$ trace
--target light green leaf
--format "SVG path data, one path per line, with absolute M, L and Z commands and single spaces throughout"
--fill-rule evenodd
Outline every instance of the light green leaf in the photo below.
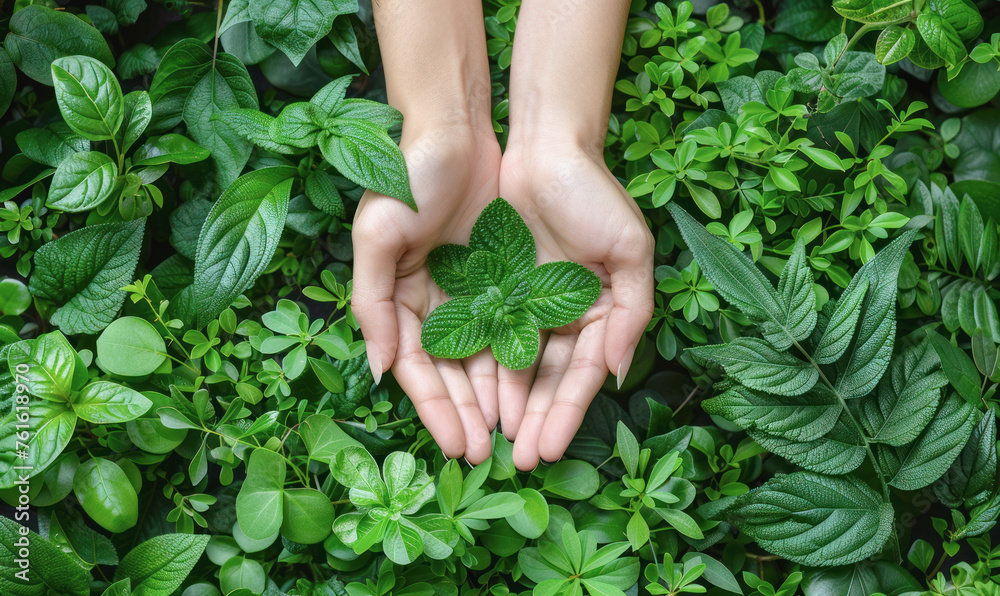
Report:
M 332 465 L 338 452 L 345 447 L 352 446 L 361 446 L 358 442 L 346 434 L 330 416 L 315 414 L 305 419 L 300 425 L 298 431 L 309 453 L 309 458 Z
M 572 500 L 586 500 L 595 494 L 599 488 L 600 480 L 597 470 L 589 463 L 578 460 L 564 460 L 551 465 L 546 475 L 541 489 L 556 496 Z
M 329 33 L 336 15 L 355 13 L 359 10 L 357 0 L 248 0 L 248 11 L 258 35 L 266 41 L 279 49 L 297 66 L 312 46 Z
M 267 577 L 260 562 L 253 559 L 249 559 L 244 556 L 235 556 L 224 562 L 219 571 L 219 583 L 225 594 L 231 594 L 235 596 L 248 596 L 252 594 L 262 594 L 267 584 Z
M 514 493 L 498 492 L 483 496 L 467 507 L 458 517 L 462 519 L 477 519 L 482 520 L 502 518 L 513 515 L 522 509 L 525 503 L 524 499 Z
M 895 310 L 897 291 L 897 280 L 902 261 L 915 235 L 916 230 L 909 230 L 891 243 L 860 269 L 846 289 L 845 294 L 850 295 L 863 277 L 867 278 L 869 287 L 860 306 L 859 325 L 849 346 L 846 356 L 838 361 L 838 374 L 835 389 L 845 400 L 860 397 L 874 389 L 889 363 L 892 352 L 896 326 Z
M 339 451 L 331 468 L 332 473 L 337 482 L 346 487 L 350 487 L 350 499 L 356 503 L 362 502 L 372 505 L 384 504 L 389 502 L 386 484 L 381 479 L 377 465 L 371 455 L 362 447 L 348 446 Z
M 832 5 L 835 11 L 846 18 L 864 23 L 880 23 L 894 21 L 901 19 L 908 15 L 912 9 L 911 2 L 901 2 L 894 0 L 835 0 Z
M 523 312 L 516 311 L 510 314 L 501 316 L 493 321 L 492 334 L 490 345 L 494 356 L 499 364 L 511 370 L 517 370 L 526 368 L 532 365 L 538 354 L 540 343 L 539 329 L 533 317 L 524 316 Z
M 839 475 L 847 474 L 858 468 L 866 457 L 865 441 L 851 420 L 849 413 L 843 410 L 832 430 L 820 438 L 808 441 L 792 439 L 759 431 L 748 431 L 749 435 L 764 448 L 808 470 L 822 474 Z
M 526 538 L 537 539 L 543 534 L 548 526 L 550 515 L 548 505 L 543 495 L 533 488 L 521 488 L 517 493 L 524 501 L 523 508 L 505 518 L 514 530 Z
M 73 381 L 79 374 L 76 370 L 77 354 L 63 334 L 57 330 L 40 336 L 33 340 L 25 340 L 13 344 L 7 354 L 7 362 L 11 371 L 17 371 L 19 376 L 17 381 L 25 386 L 27 393 L 38 398 L 55 402 L 67 403 L 71 400 Z
M 89 517 L 102 527 L 114 533 L 121 533 L 136 525 L 138 517 L 138 500 L 135 489 L 120 466 L 104 458 L 93 458 L 82 464 L 76 471 L 73 483 L 73 490 L 82 507 Z
M 81 212 L 94 208 L 108 198 L 115 187 L 115 181 L 118 174 L 118 167 L 111 158 L 101 152 L 87 151 L 70 155 L 60 163 L 54 175 L 49 191 L 49 196 L 46 204 L 50 207 L 68 212 Z
M 637 473 L 640 449 L 639 444 L 635 436 L 628 428 L 624 421 L 619 420 L 617 426 L 617 436 L 616 444 L 619 455 L 629 475 L 635 477 Z
M 379 193 L 399 199 L 416 211 L 417 207 L 410 189 L 406 163 L 399 148 L 383 129 L 366 121 L 344 119 L 335 121 L 319 136 L 319 146 L 324 158 L 344 176 L 359 185 Z
M 722 365 L 730 376 L 749 388 L 785 396 L 801 395 L 813 387 L 819 378 L 819 373 L 812 365 L 798 359 L 786 352 L 778 352 L 769 343 L 756 338 L 740 337 L 728 344 L 694 347 L 690 352 L 697 356 Z
M 280 113 L 269 125 L 269 134 L 274 141 L 302 149 L 307 149 L 316 145 L 319 133 L 323 130 L 323 126 L 327 116 L 321 108 L 309 102 L 294 102 L 285 106 Z
M 490 339 L 488 322 L 476 317 L 471 310 L 474 297 L 464 297 L 451 300 L 435 308 L 422 324 L 421 345 L 431 355 L 446 358 L 464 358 L 472 355 L 485 348 Z
M 52 124 L 45 128 L 30 128 L 20 131 L 15 137 L 18 146 L 23 154 L 33 161 L 54 167 L 58 167 L 64 160 L 77 153 L 89 151 L 91 146 L 91 142 L 76 133 L 64 122 L 60 121 Z
M 167 359 L 166 345 L 161 335 L 151 323 L 138 317 L 127 316 L 116 319 L 102 331 L 96 342 L 97 357 L 102 368 L 113 374 L 124 376 L 141 376 L 151 374 Z
M 931 51 L 942 59 L 948 66 L 954 66 L 967 56 L 963 41 L 951 23 L 934 12 L 926 11 L 918 15 L 916 21 L 917 28 L 922 38 Z
M 935 494 L 947 507 L 956 508 L 962 506 L 971 509 L 987 501 L 990 497 L 997 480 L 997 462 L 996 417 L 992 410 L 988 410 L 973 430 L 969 439 L 962 451 L 948 470 L 934 485 Z
M 535 266 L 536 252 L 533 238 L 524 221 L 514 207 L 501 198 L 491 202 L 480 214 L 473 226 L 469 246 L 474 251 L 486 251 L 498 255 L 509 265 L 512 272 L 528 272 Z
M 938 355 L 942 363 L 942 368 L 950 383 L 961 396 L 970 404 L 978 404 L 981 399 L 981 378 L 972 359 L 962 350 L 951 343 L 937 332 L 929 330 L 928 338 Z
M 67 554 L 44 538 L 6 517 L 0 515 L 0 591 L 6 596 L 44 596 L 50 594 L 58 594 L 62 596 L 89 596 L 90 574 Z M 27 557 L 22 557 L 19 551 L 23 548 L 16 543 L 23 539 L 30 544 Z M 29 573 L 24 573 L 25 569 L 14 560 L 27 559 Z
M 51 63 L 57 59 L 68 56 L 88 56 L 96 59 L 108 67 L 114 67 L 115 61 L 109 46 L 100 32 L 69 12 L 55 10 L 35 3 L 15 11 L 9 22 L 10 33 L 5 40 L 5 46 L 12 62 L 28 76 L 38 82 L 47 85 L 52 85 Z
M 93 141 L 114 139 L 122 123 L 124 112 L 124 106 L 121 89 L 117 79 L 109 68 L 99 60 L 85 56 L 68 56 L 55 60 L 52 64 L 52 75 L 57 103 L 65 121 L 72 129 L 82 136 Z
M 187 164 L 199 162 L 210 157 L 210 152 L 182 135 L 170 133 L 157 137 L 150 138 L 147 142 L 138 148 L 132 158 L 134 166 L 142 166 L 159 165 L 169 163 Z
M 19 475 L 26 473 L 30 478 L 43 473 L 57 458 L 73 437 L 77 420 L 77 416 L 64 404 L 41 400 L 34 400 L 29 404 L 28 419 L 18 418 L 18 412 L 8 412 L 0 421 L 0 460 L 3 464 L 0 476 L 0 489 L 14 487 Z M 26 444 L 26 449 L 19 446 L 16 425 L 28 423 L 29 419 L 32 426 L 32 434 Z M 15 470 L 13 466 L 23 466 L 31 470 Z
M 212 208 L 199 234 L 197 257 L 195 261 L 194 292 L 198 305 L 199 320 L 204 324 L 213 319 L 253 284 L 271 260 L 284 227 L 292 181 L 290 177 L 295 170 L 285 167 L 258 169 L 241 177 L 225 191 Z
M 139 258 L 145 220 L 90 225 L 72 232 L 42 246 L 35 254 L 35 270 L 28 285 L 34 295 L 61 305 L 51 317 L 50 322 L 69 334 L 98 332 L 107 326 L 115 317 L 125 299 L 125 292 L 120 289 L 133 281 L 132 276 Z
M 912 50 L 916 41 L 916 35 L 912 29 L 894 25 L 883 30 L 876 43 L 875 54 L 877 59 L 884 65 L 892 64 L 906 58 Z
M 106 381 L 92 381 L 77 393 L 72 406 L 74 411 L 81 419 L 98 424 L 121 423 L 136 419 L 150 409 L 152 402 L 140 393 L 130 388 L 114 383 Z
M 974 407 L 953 394 L 942 402 L 934 418 L 913 443 L 900 447 L 878 446 L 877 453 L 881 469 L 889 484 L 902 490 L 915 490 L 930 485 L 944 474 L 961 452 L 969 438 L 975 425 L 973 416 L 976 412 Z
M 390 520 L 387 525 L 382 543 L 382 547 L 386 555 L 390 560 L 399 565 L 410 565 L 423 551 L 423 542 L 419 532 L 414 528 L 395 520 Z
M 261 540 L 268 538 L 280 529 L 283 521 L 283 496 L 286 473 L 286 464 L 281 455 L 264 448 L 256 448 L 250 453 L 246 469 L 246 478 L 236 499 L 236 516 L 242 530 L 250 539 Z
M 566 261 L 543 263 L 531 272 L 529 280 L 532 292 L 522 306 L 534 316 L 539 328 L 544 329 L 554 328 L 569 324 L 583 315 L 595 303 L 601 292 L 603 285 L 599 277 L 590 270 L 579 264 Z
M 836 397 L 825 385 L 818 384 L 809 391 L 797 397 L 783 397 L 755 391 L 742 386 L 735 386 L 701 404 L 707 413 L 719 415 L 749 431 L 758 431 L 793 441 L 811 441 L 819 438 L 831 431 L 841 415 L 842 407 Z
M 292 488 L 284 491 L 283 504 L 283 513 L 281 527 L 281 534 L 290 540 L 302 544 L 315 544 L 323 541 L 331 532 L 335 514 L 334 508 L 329 498 L 318 490 L 310 488 Z
M 737 498 L 735 505 L 729 511 L 729 518 L 740 530 L 756 540 L 761 547 L 772 553 L 798 563 L 811 566 L 833 566 L 850 564 L 867 558 L 879 552 L 893 530 L 894 513 L 892 507 L 863 482 L 853 477 L 830 477 L 808 472 L 797 472 L 787 475 L 778 475 L 760 487 Z
M 130 577 L 132 585 L 132 596 L 169 596 L 182 584 L 202 554 L 209 540 L 210 535 L 164 534 L 150 539 L 138 545 L 125 555 L 115 573 L 115 582 Z

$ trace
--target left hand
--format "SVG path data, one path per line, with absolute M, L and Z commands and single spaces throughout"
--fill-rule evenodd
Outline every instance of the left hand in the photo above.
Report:
M 514 442 L 514 463 L 519 470 L 533 470 L 540 460 L 554 462 L 560 459 L 580 426 L 587 408 L 610 372 L 622 381 L 653 311 L 653 238 L 637 205 L 605 165 L 600 151 L 589 151 L 577 146 L 553 143 L 529 150 L 508 147 L 500 166 L 500 195 L 513 205 L 524 218 L 536 241 L 538 264 L 561 260 L 579 262 L 596 273 L 602 280 L 604 288 L 593 307 L 578 320 L 561 328 L 543 332 L 539 358 L 532 367 L 518 371 L 498 368 L 500 422 L 504 435 Z

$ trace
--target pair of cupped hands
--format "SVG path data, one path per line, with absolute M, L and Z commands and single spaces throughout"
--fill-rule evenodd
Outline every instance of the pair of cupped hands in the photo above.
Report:
M 420 418 L 446 456 L 477 464 L 491 456 L 491 434 L 496 427 L 513 443 L 513 461 L 517 469 L 531 471 L 539 464 L 560 460 L 583 421 L 587 409 L 611 371 L 621 385 L 653 310 L 653 239 L 637 205 L 605 165 L 599 146 L 591 149 L 569 142 L 536 142 L 530 147 L 509 145 L 503 155 L 494 134 L 468 134 L 456 129 L 441 129 L 429 133 L 409 134 L 405 128 L 401 143 L 418 212 L 412 210 L 400 200 L 368 191 L 362 198 L 353 224 L 354 270 L 352 309 L 366 342 L 367 356 L 376 383 L 391 366 L 396 380 L 411 399 Z M 449 297 L 434 283 L 425 262 L 430 251 L 444 243 L 468 244 L 472 226 L 483 209 L 498 196 L 507 200 L 524 219 L 535 238 L 538 264 L 560 260 L 575 261 L 594 271 L 604 281 L 600 297 L 583 317 L 564 327 L 542 332 L 540 354 L 532 367 L 513 371 L 498 365 L 489 348 L 463 360 L 435 359 L 423 350 L 420 339 L 422 321 Z

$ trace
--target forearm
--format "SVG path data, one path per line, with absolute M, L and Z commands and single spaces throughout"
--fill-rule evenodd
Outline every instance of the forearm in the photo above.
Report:
M 519 15 L 513 51 L 510 90 L 510 116 L 511 128 L 508 146 L 527 147 L 541 139 L 554 143 L 571 143 L 589 150 L 600 150 L 606 135 L 613 87 L 620 59 L 623 36 L 630 2 L 626 0 L 524 0 Z
M 477 134 L 492 133 L 489 71 L 481 3 L 469 0 L 374 0 L 374 15 L 385 72 L 388 101 L 404 115 L 404 135 L 417 135 L 441 128 L 466 129 Z

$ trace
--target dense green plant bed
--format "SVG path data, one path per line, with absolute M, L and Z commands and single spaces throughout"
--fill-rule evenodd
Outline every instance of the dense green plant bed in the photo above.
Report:
M 490 459 L 474 467 L 444 457 L 391 374 L 375 384 L 351 305 L 351 219 L 366 188 L 415 205 L 398 141 L 402 116 L 387 104 L 370 5 L 352 0 L 222 2 L 107 0 L 92 3 L 0 2 L 0 257 L 0 595 L 406 595 L 505 594 L 1000 595 L 999 492 L 996 420 L 1000 377 L 1000 4 L 992 0 L 632 1 L 605 148 L 606 164 L 641 208 L 656 240 L 656 309 L 627 376 L 598 393 L 564 459 L 525 473 L 514 468 L 511 443 L 495 431 Z M 538 329 L 564 325 L 590 308 L 599 289 L 594 275 L 573 262 L 535 266 L 532 236 L 510 203 L 495 201 L 472 232 L 471 246 L 447 245 L 430 254 L 430 273 L 451 298 L 424 323 L 423 346 L 438 357 L 460 357 L 487 347 L 511 369 L 529 365 L 538 351 Z M 494 129 L 503 145 L 508 134 L 507 85 L 520 0 L 487 0 L 484 4 L 491 67 Z

